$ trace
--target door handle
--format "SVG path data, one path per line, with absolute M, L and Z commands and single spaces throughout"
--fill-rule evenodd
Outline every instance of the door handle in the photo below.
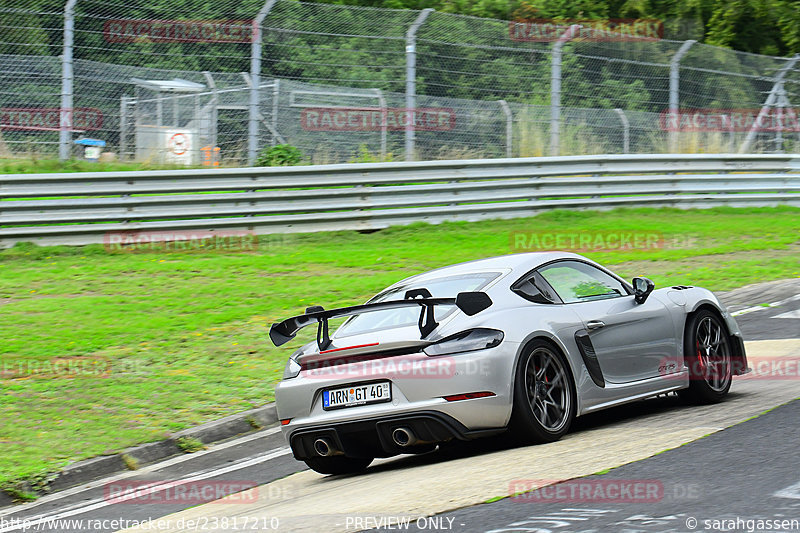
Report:
M 599 320 L 592 320 L 587 322 L 587 329 L 592 330 L 599 329 L 605 326 L 604 322 Z

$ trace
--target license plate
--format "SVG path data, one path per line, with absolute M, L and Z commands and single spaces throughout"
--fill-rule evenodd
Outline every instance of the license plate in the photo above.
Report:
M 391 401 L 391 391 L 389 382 L 380 382 L 376 383 L 353 385 L 347 387 L 325 390 L 323 392 L 323 408 L 326 410 Z

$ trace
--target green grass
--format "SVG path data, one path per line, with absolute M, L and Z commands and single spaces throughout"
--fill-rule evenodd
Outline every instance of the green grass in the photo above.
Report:
M 346 232 L 265 237 L 258 252 L 191 252 L 109 253 L 100 246 L 40 248 L 25 244 L 0 252 L 0 373 L 0 482 L 41 477 L 75 460 L 118 451 L 135 444 L 161 439 L 176 431 L 271 401 L 286 358 L 293 348 L 316 333 L 311 331 L 279 350 L 268 342 L 269 324 L 316 304 L 332 307 L 362 302 L 383 287 L 412 274 L 452 263 L 512 252 L 513 232 L 661 232 L 669 246 L 658 250 L 603 251 L 585 254 L 629 278 L 637 274 L 650 276 L 658 286 L 688 282 L 721 291 L 754 282 L 800 276 L 800 208 L 746 209 L 721 208 L 700 211 L 639 209 L 604 212 L 549 212 L 530 219 L 399 227 L 369 234 Z
M 10 159 L 0 158 L 0 174 L 56 173 L 69 172 L 89 172 L 122 171 L 161 170 L 184 169 L 191 167 L 172 165 L 162 165 L 147 163 L 121 162 L 92 162 L 76 159 L 68 160 L 63 162 L 51 159 Z
M 201 440 L 191 437 L 181 437 L 176 440 L 176 444 L 183 452 L 188 453 L 193 453 L 205 449 L 206 447 Z

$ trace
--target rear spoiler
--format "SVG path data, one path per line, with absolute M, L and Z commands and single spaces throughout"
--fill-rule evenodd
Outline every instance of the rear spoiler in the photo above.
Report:
M 430 292 L 424 288 L 408 290 L 403 300 L 394 300 L 327 310 L 320 306 L 308 307 L 304 314 L 272 324 L 269 335 L 275 346 L 280 346 L 293 339 L 299 330 L 311 324 L 318 323 L 317 343 L 320 350 L 326 350 L 331 344 L 328 329 L 328 319 L 351 316 L 369 312 L 408 307 L 420 306 L 419 326 L 421 338 L 426 338 L 438 325 L 434 317 L 434 307 L 438 305 L 455 305 L 468 316 L 472 316 L 492 306 L 491 298 L 484 292 L 461 292 L 454 298 L 433 298 Z

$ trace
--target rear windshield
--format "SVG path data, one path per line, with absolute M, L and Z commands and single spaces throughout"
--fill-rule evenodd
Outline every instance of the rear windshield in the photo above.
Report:
M 368 303 L 374 303 L 393 300 L 402 300 L 407 290 L 424 288 L 430 291 L 432 297 L 443 298 L 454 298 L 459 292 L 478 291 L 499 276 L 500 272 L 483 272 L 441 278 L 398 286 L 384 291 L 372 298 Z M 337 330 L 336 337 L 355 335 L 377 330 L 414 325 L 418 323 L 420 312 L 420 307 L 407 307 L 409 308 L 391 309 L 360 314 L 352 317 Z M 456 309 L 454 305 L 434 307 L 434 315 L 437 321 L 441 321 Z

